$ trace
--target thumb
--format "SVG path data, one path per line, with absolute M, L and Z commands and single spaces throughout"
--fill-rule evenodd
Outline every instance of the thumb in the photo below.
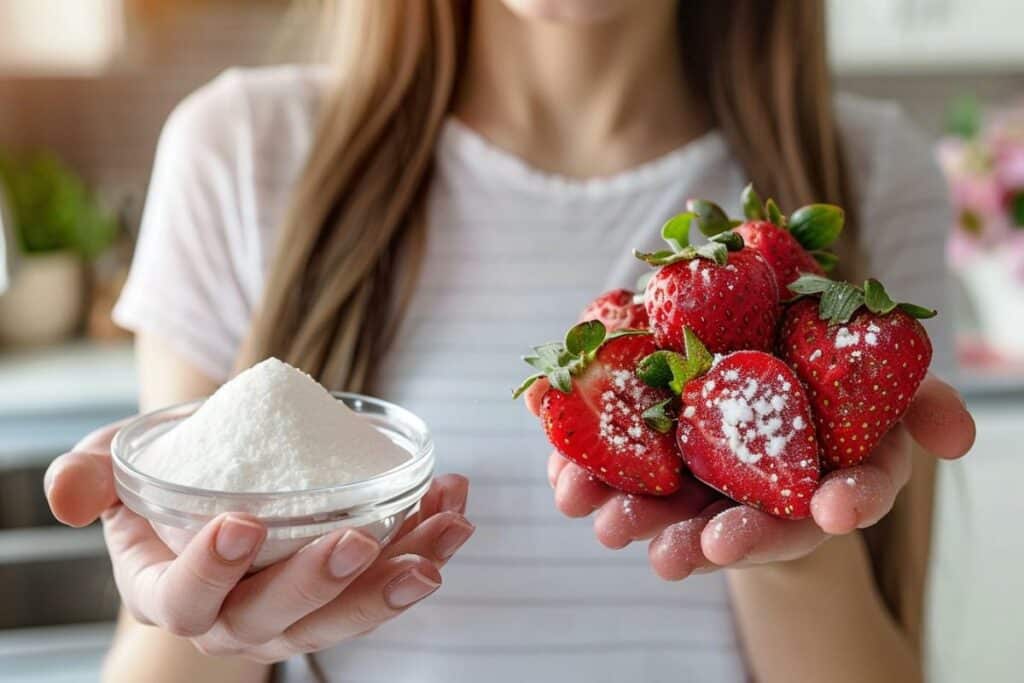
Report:
M 975 439 L 975 423 L 956 389 L 929 373 L 922 383 L 914 399 L 903 418 L 904 424 L 916 442 L 928 452 L 937 457 L 945 459 L 959 458 L 969 451 Z
M 52 512 L 57 519 L 67 525 L 78 527 L 90 524 L 105 510 L 117 502 L 110 456 L 110 445 L 115 434 L 125 421 L 121 421 L 98 429 L 84 438 L 70 452 L 56 458 L 49 466 L 44 477 L 44 489 Z

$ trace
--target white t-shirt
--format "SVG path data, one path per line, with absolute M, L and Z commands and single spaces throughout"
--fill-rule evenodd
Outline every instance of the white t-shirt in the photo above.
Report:
M 721 573 L 694 576 L 681 583 L 662 583 L 648 568 L 644 543 L 614 553 L 597 544 L 587 521 L 566 519 L 555 510 L 544 470 L 549 446 L 535 420 L 508 393 L 528 369 L 517 357 L 534 343 L 559 338 L 592 296 L 613 286 L 630 286 L 646 268 L 629 254 L 632 247 L 656 248 L 659 226 L 692 196 L 710 198 L 736 214 L 744 177 L 719 133 L 710 133 L 673 152 L 613 177 L 579 181 L 539 172 L 451 118 L 441 136 L 429 198 L 429 238 L 420 284 L 382 373 L 378 393 L 419 413 L 434 430 L 440 471 L 461 472 L 472 480 L 468 515 L 479 531 L 444 570 L 445 584 L 439 593 L 372 634 L 318 655 L 333 681 L 509 681 L 742 681 L 746 674 Z M 135 262 L 115 314 L 122 326 L 160 334 L 184 357 L 215 380 L 226 380 L 260 295 L 284 210 L 310 147 L 326 72 L 319 67 L 286 67 L 229 71 L 184 101 L 169 119 L 160 143 Z M 899 299 L 939 308 L 944 302 L 943 239 L 949 224 L 942 181 L 932 163 L 928 145 L 893 105 L 842 97 L 837 104 L 860 204 L 861 230 L 872 270 Z M 938 367 L 949 367 L 948 335 L 940 324 L 930 323 Z M 304 665 L 298 660 L 287 666 L 289 680 L 304 680 Z

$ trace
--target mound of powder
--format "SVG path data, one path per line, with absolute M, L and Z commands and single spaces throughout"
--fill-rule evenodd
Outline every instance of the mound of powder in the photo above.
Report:
M 145 473 L 173 483 L 207 489 L 236 492 L 261 492 L 299 490 L 348 483 L 383 473 L 408 460 L 411 455 L 330 394 L 310 376 L 273 357 L 237 375 L 206 400 L 197 411 L 145 449 L 134 464 Z

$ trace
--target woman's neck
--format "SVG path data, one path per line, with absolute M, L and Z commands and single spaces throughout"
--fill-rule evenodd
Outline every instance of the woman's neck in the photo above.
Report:
M 544 170 L 574 177 L 611 175 L 670 151 L 704 132 L 708 127 L 706 115 L 687 94 L 678 42 L 675 15 L 676 0 L 646 0 L 613 21 L 596 24 L 552 23 L 518 17 L 497 0 L 476 0 L 466 64 L 454 111 L 459 118 L 497 144 Z

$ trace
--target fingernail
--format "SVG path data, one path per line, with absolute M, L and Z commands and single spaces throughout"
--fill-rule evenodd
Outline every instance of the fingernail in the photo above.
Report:
M 367 538 L 353 531 L 347 531 L 336 544 L 327 560 L 327 567 L 330 574 L 334 577 L 339 579 L 347 577 L 353 574 L 370 562 L 377 553 L 377 545 Z
M 414 568 L 395 578 L 384 590 L 385 599 L 392 608 L 399 609 L 406 607 L 428 596 L 440 587 L 440 582 L 433 580 Z
M 435 554 L 438 559 L 445 560 L 449 559 L 471 536 L 476 527 L 463 518 L 454 518 L 452 523 L 438 538 L 435 545 Z
M 464 512 L 465 500 L 460 496 L 456 496 L 454 491 L 446 488 L 442 493 L 440 511 Z
M 227 562 L 236 562 L 251 554 L 263 537 L 264 532 L 261 526 L 245 520 L 228 518 L 222 524 L 216 535 L 214 550 L 220 558 Z

